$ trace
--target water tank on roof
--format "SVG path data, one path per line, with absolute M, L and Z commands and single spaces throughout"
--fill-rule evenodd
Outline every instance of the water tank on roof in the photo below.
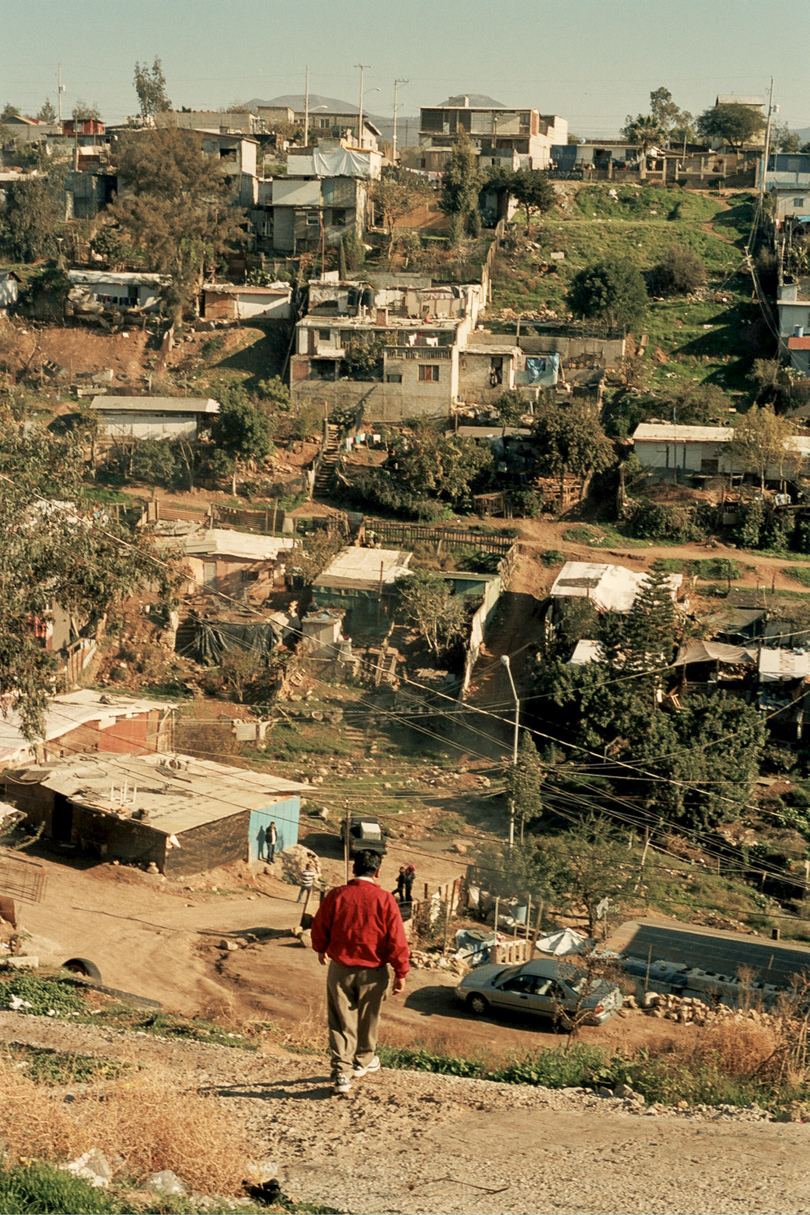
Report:
M 804 327 L 798 325 L 794 327 L 794 336 L 801 339 L 804 335 Z
M 366 287 L 363 292 L 362 297 L 362 305 L 366 308 L 370 308 L 374 307 L 375 297 L 374 290 L 370 287 Z

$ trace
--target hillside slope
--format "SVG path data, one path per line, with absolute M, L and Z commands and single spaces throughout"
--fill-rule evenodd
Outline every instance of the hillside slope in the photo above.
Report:
M 807 1212 L 810 1198 L 803 1153 L 808 1134 L 806 1125 L 768 1125 L 756 1110 L 738 1111 L 734 1117 L 717 1110 L 662 1113 L 658 1108 L 572 1090 L 559 1091 L 389 1069 L 356 1083 L 348 1098 L 333 1098 L 323 1058 L 256 1055 L 221 1047 L 155 1039 L 13 1013 L 0 1013 L 0 1039 L 39 1047 L 136 1059 L 146 1083 L 150 1072 L 173 1075 L 177 1087 L 212 1092 L 229 1117 L 248 1131 L 257 1161 L 273 1160 L 283 1192 L 295 1201 L 355 1212 L 400 1212 L 412 1215 L 481 1211 L 514 1215 L 525 1212 L 663 1212 L 674 1215 L 708 1211 L 723 1215 Z M 78 1117 L 87 1094 L 77 1085 L 68 1108 Z

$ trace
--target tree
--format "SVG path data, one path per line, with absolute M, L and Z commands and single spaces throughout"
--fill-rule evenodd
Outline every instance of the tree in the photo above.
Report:
M 693 116 L 690 112 L 680 110 L 673 100 L 670 91 L 662 86 L 650 93 L 650 114 L 656 121 L 668 145 L 673 142 L 680 143 L 694 136 Z
M 57 113 L 54 106 L 49 97 L 46 98 L 36 116 L 40 122 L 49 123 L 55 122 L 57 117 Z
M 769 470 L 778 469 L 781 478 L 785 467 L 795 463 L 796 458 L 788 446 L 788 441 L 795 432 L 795 426 L 789 419 L 776 415 L 771 407 L 753 405 L 735 426 L 733 439 L 730 445 L 730 452 L 734 466 L 759 476 L 761 489 L 764 493 L 766 475 Z
M 519 205 L 524 207 L 526 216 L 526 235 L 530 236 L 530 221 L 533 214 L 548 212 L 556 203 L 557 195 L 547 173 L 528 169 L 522 169 L 509 174 L 507 189 L 516 199 Z
M 675 638 L 675 615 L 671 584 L 668 574 L 655 564 L 641 584 L 626 620 L 622 645 L 625 657 L 625 670 L 643 673 L 667 665 L 672 661 Z
M 704 265 L 697 253 L 685 246 L 671 246 L 650 273 L 650 283 L 652 292 L 657 295 L 668 296 L 690 294 L 706 281 L 706 274 Z
M 627 262 L 612 260 L 590 265 L 574 275 L 567 296 L 568 306 L 576 316 L 599 319 L 611 325 L 633 327 L 640 323 L 646 311 L 648 297 L 642 276 L 636 268 Z
M 474 483 L 492 463 L 492 455 L 488 445 L 479 445 L 472 439 L 455 435 L 447 437 L 438 434 L 430 427 L 409 433 L 404 449 L 397 449 L 395 457 L 397 482 L 413 497 L 441 498 L 458 507 L 467 503 Z
M 74 122 L 79 123 L 92 120 L 97 121 L 101 121 L 101 116 L 100 111 L 96 103 L 90 104 L 80 98 L 73 108 L 72 115 Z
M 55 603 L 100 635 L 108 609 L 139 588 L 158 580 L 163 594 L 170 595 L 174 579 L 165 554 L 158 555 L 146 530 L 133 533 L 114 519 L 99 514 L 97 503 L 85 503 L 82 493 L 82 446 L 69 437 L 59 440 L 29 423 L 17 426 L 5 425 L 0 440 L 0 694 L 18 710 L 24 735 L 29 741 L 43 733 L 45 707 L 56 686 L 56 664 L 37 636 Z
M 236 494 L 237 467 L 248 465 L 251 461 L 262 460 L 273 451 L 271 423 L 265 411 L 251 402 L 241 387 L 229 388 L 219 390 L 220 409 L 214 420 L 211 430 L 212 438 L 233 461 L 232 484 L 232 494 Z
M 467 612 L 462 598 L 453 594 L 452 588 L 442 576 L 428 571 L 419 570 L 398 582 L 399 601 L 397 613 L 405 624 L 415 628 L 434 656 L 439 657 L 457 640 L 464 635 L 467 619 Z
M 787 123 L 773 123 L 771 128 L 770 145 L 772 151 L 787 153 L 796 153 L 800 151 L 801 139 L 797 132 L 791 131 Z
M 507 426 L 517 426 L 528 410 L 528 403 L 518 389 L 510 389 L 499 395 L 491 404 L 491 408 L 497 415 L 502 425 L 502 438 L 505 433 Z
M 521 737 L 518 752 L 518 763 L 509 768 L 507 776 L 507 794 L 511 804 L 516 821 L 520 823 L 520 841 L 523 842 L 524 825 L 533 823 L 541 817 L 543 812 L 542 794 L 546 771 L 530 732 L 524 730 Z
M 370 202 L 381 212 L 383 226 L 387 229 L 388 237 L 387 255 L 389 263 L 393 255 L 396 236 L 395 226 L 398 221 L 420 204 L 430 194 L 430 188 L 421 178 L 405 170 L 394 170 L 388 172 L 378 180 L 371 181 L 368 194 Z
M 587 918 L 589 935 L 594 937 L 599 917 L 597 911 L 598 905 L 607 897 L 614 907 L 633 890 L 637 876 L 629 866 L 626 842 L 620 841 L 602 818 L 590 818 L 569 831 L 549 839 L 544 839 L 542 845 L 556 874 L 555 885 L 566 897 L 569 904 L 583 909 Z
M 382 379 L 384 361 L 385 339 L 381 334 L 368 337 L 352 334 L 345 344 L 343 357 L 341 361 L 341 372 L 349 378 L 358 381 L 378 381 Z
M 543 403 L 536 413 L 533 429 L 533 441 L 537 450 L 537 466 L 542 475 L 559 477 L 561 486 L 569 473 L 584 480 L 588 475 L 606 470 L 615 460 L 614 448 L 601 427 L 596 408 L 587 402 L 574 401 L 570 406 L 561 407 L 553 403 Z
M 462 131 L 454 143 L 443 179 L 440 206 L 443 212 L 450 217 L 453 243 L 457 244 L 465 235 L 475 237 L 480 234 L 481 224 L 478 202 L 482 180 L 476 152 L 466 132 Z
M 639 156 L 639 171 L 641 180 L 646 179 L 646 162 L 648 152 L 653 148 L 665 142 L 664 132 L 658 119 L 652 115 L 639 115 L 634 118 L 628 115 L 624 126 L 621 131 L 622 137 L 630 141 L 636 146 Z
M 17 107 L 10 103 L 6 103 L 0 115 L 0 123 L 8 119 L 18 117 L 20 116 L 20 111 Z
M 4 243 L 10 256 L 17 260 L 31 262 L 50 257 L 56 253 L 56 231 L 59 218 L 58 198 L 53 183 L 44 177 L 26 177 L 7 186 L 8 194 L 4 215 Z
M 735 103 L 714 106 L 700 115 L 697 121 L 697 129 L 700 137 L 709 141 L 718 139 L 728 144 L 738 152 L 744 144 L 754 142 L 765 128 L 766 120 L 762 114 L 753 108 L 742 104 Z
M 203 156 L 201 136 L 174 128 L 130 133 L 123 138 L 116 168 L 128 191 L 117 198 L 108 211 L 134 254 L 141 252 L 151 269 L 172 276 L 172 291 L 167 303 L 173 320 L 196 300 L 207 266 L 213 266 L 228 247 L 245 239 L 241 227 L 244 213 L 231 205 L 231 188 L 216 159 Z
M 644 768 L 644 755 L 651 755 L 654 771 L 664 779 L 649 782 L 649 797 L 657 812 L 668 818 L 674 818 L 690 829 L 708 830 L 723 822 L 736 820 L 750 800 L 759 771 L 760 758 L 766 737 L 766 728 L 756 708 L 737 698 L 716 693 L 711 695 L 690 695 L 677 714 L 656 713 L 649 733 L 638 748 L 639 765 Z
M 789 394 L 791 385 L 790 372 L 789 368 L 777 360 L 761 359 L 754 359 L 751 373 L 746 377 L 757 386 L 756 403 L 761 400 L 780 401 Z
M 171 111 L 172 104 L 166 93 L 166 81 L 162 71 L 161 61 L 157 56 L 150 70 L 147 64 L 142 65 L 136 61 L 134 73 L 134 84 L 139 103 L 141 115 L 145 119 L 153 119 L 156 114 Z

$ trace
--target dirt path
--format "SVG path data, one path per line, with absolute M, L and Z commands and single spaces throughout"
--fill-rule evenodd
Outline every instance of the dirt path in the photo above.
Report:
M 348 1098 L 332 1097 L 325 1060 L 318 1056 L 253 1055 L 225 1048 L 139 1037 L 98 1026 L 82 1026 L 0 1012 L 0 1039 L 66 1051 L 115 1055 L 135 1060 L 147 1076 L 152 1069 L 173 1074 L 179 1089 L 199 1087 L 213 1095 L 237 1126 L 247 1130 L 256 1161 L 273 1160 L 282 1190 L 294 1200 L 358 1212 L 422 1215 L 480 1212 L 515 1215 L 531 1212 L 578 1213 L 660 1212 L 669 1215 L 805 1215 L 810 1208 L 810 1187 L 806 1167 L 808 1125 L 769 1125 L 757 1111 L 691 1110 L 678 1114 L 631 1100 L 603 1099 L 582 1090 L 554 1090 L 386 1069 L 355 1084 Z M 79 1085 L 67 1110 L 78 1112 L 85 1097 Z

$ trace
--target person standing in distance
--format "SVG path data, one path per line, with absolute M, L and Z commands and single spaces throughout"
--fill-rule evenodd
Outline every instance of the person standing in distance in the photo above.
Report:
M 269 863 L 273 863 L 277 844 L 277 829 L 274 821 L 271 821 L 266 836 L 267 850 L 268 856 L 267 858 Z
M 354 858 L 354 877 L 347 885 L 330 890 L 316 912 L 311 929 L 312 946 L 324 966 L 329 958 L 327 981 L 328 1032 L 335 1094 L 347 1094 L 351 1088 L 351 1080 L 379 1070 L 380 1062 L 376 1054 L 381 1004 L 388 988 L 390 963 L 394 971 L 393 996 L 402 993 L 409 968 L 409 950 L 399 909 L 392 894 L 377 884 L 382 856 L 373 850 L 360 850 Z

